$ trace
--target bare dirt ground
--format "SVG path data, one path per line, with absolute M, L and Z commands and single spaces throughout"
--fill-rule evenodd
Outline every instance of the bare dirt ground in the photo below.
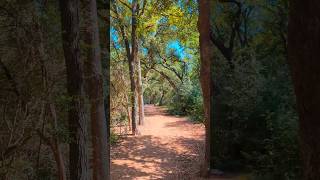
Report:
M 194 124 L 186 119 L 188 118 L 171 116 L 166 113 L 164 108 L 151 105 L 147 105 L 145 108 L 145 122 L 143 126 L 139 126 L 139 135 L 126 137 L 118 144 L 111 149 L 111 159 L 112 157 L 111 174 L 112 180 L 125 180 L 138 179 L 145 180 L 157 179 L 180 180 L 200 180 L 199 173 L 201 159 L 203 158 L 204 142 L 204 126 L 201 124 Z M 226 178 L 213 177 L 209 179 L 240 179 L 238 178 Z

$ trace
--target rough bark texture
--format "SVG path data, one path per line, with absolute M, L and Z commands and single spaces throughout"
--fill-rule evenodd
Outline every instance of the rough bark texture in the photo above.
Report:
M 206 132 L 205 139 L 205 157 L 202 169 L 201 170 L 201 174 L 206 177 L 210 176 L 210 175 L 211 149 L 211 104 L 211 67 L 212 49 L 212 45 L 210 39 L 210 0 L 200 0 L 199 3 L 199 12 L 198 27 L 200 35 L 200 57 L 201 61 L 200 72 L 200 79 L 203 95 L 204 102 L 205 122 L 205 128 Z
M 86 27 L 85 35 L 85 39 L 87 50 L 87 57 L 85 65 L 87 74 L 88 90 L 87 88 L 90 104 L 90 109 L 91 131 L 92 135 L 93 157 L 93 180 L 106 180 L 110 179 L 109 158 L 108 144 L 107 133 L 107 127 L 105 113 L 104 103 L 103 80 L 102 70 L 101 63 L 101 52 L 100 47 L 99 32 L 96 0 L 83 0 L 85 9 L 85 29 Z
M 136 92 L 135 94 L 136 88 L 134 74 L 135 70 L 134 61 L 133 62 L 132 57 L 131 55 L 129 62 L 129 73 L 130 79 L 131 97 L 131 106 L 132 104 L 131 112 L 132 134 L 136 135 L 136 111 L 137 107 L 136 98 Z
M 84 114 L 84 104 L 83 99 L 84 95 L 83 76 L 83 70 L 80 61 L 79 34 L 79 0 L 60 0 L 61 19 L 63 44 L 67 75 L 67 86 L 68 94 L 72 99 L 70 103 L 68 116 L 69 122 L 69 130 L 71 139 L 70 146 L 69 154 L 70 172 L 70 180 L 88 180 L 88 169 L 87 144 L 86 136 L 87 136 L 87 124 Z
M 299 117 L 300 137 L 300 143 L 303 165 L 304 180 L 317 180 L 320 176 L 320 142 L 319 144 L 320 131 L 320 69 L 320 1 L 314 0 L 307 0 L 303 1 L 295 0 L 291 0 L 290 3 L 289 26 L 288 37 L 288 58 L 296 94 Z
M 104 74 L 105 78 L 104 87 L 105 85 L 104 92 L 105 92 L 104 97 L 105 118 L 107 129 L 106 127 L 107 133 L 107 168 L 108 178 L 111 179 L 110 174 L 111 163 L 110 154 L 110 145 L 111 147 L 110 140 L 110 131 L 111 133 L 110 126 L 111 117 L 110 114 L 110 28 L 107 28 L 107 29 L 106 33 L 100 33 L 104 35 L 106 35 L 101 37 L 102 41 L 103 39 L 102 46 L 107 53 L 108 54 L 103 57 L 104 61 L 106 61 L 105 66 L 103 69 Z M 105 1 L 105 11 L 106 17 L 108 17 L 109 18 L 105 20 L 106 26 L 106 27 L 110 27 L 110 1 Z
M 132 133 L 135 134 L 136 134 L 136 97 L 135 91 L 136 93 L 135 77 L 134 79 L 135 70 L 134 65 L 135 67 L 135 62 L 137 61 L 138 49 L 137 38 L 136 34 L 137 26 L 137 5 L 138 5 L 136 0 L 132 0 L 132 25 L 131 40 L 131 44 L 132 48 L 130 60 L 129 65 L 130 77 L 131 87 L 132 97 L 131 95 L 132 110 L 132 114 L 131 112 L 132 118 Z
M 138 77 L 137 81 L 138 89 L 137 87 L 138 97 L 139 113 L 139 120 L 138 124 L 141 125 L 145 124 L 144 123 L 144 108 L 143 91 L 143 86 L 142 81 L 141 66 L 140 59 L 137 59 L 138 63 L 137 62 Z

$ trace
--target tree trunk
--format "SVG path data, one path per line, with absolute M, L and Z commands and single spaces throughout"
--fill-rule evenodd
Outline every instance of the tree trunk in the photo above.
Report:
M 301 153 L 303 164 L 303 172 L 305 180 L 315 180 L 320 178 L 320 145 L 319 141 L 320 133 L 320 122 L 319 118 L 320 108 L 320 53 L 320 1 L 312 0 L 298 1 L 300 0 L 290 0 L 290 6 L 288 40 L 288 59 L 291 70 L 297 101 L 297 105 L 299 116 L 299 129 Z
M 127 111 L 128 121 L 129 131 L 133 130 L 132 129 L 131 125 L 132 125 L 131 121 L 132 122 L 131 118 L 130 109 L 129 103 L 129 99 L 127 95 L 128 94 L 125 94 L 126 104 L 124 104 L 124 108 L 125 107 Z
M 164 89 L 162 89 L 162 92 L 161 97 L 159 102 L 159 106 L 162 106 L 163 104 L 163 99 L 165 95 L 165 93 L 166 93 Z
M 141 66 L 140 59 L 136 60 L 138 61 L 137 65 L 138 69 L 137 68 L 138 72 L 138 82 L 137 80 L 138 88 L 138 97 L 139 113 L 139 125 L 143 125 L 144 123 L 144 108 L 143 91 L 142 79 L 141 70 Z
M 200 0 L 199 3 L 199 12 L 198 27 L 200 35 L 199 42 L 200 40 L 200 57 L 201 61 L 200 72 L 200 80 L 202 89 L 204 105 L 205 121 L 205 156 L 204 162 L 201 169 L 201 175 L 205 177 L 210 177 L 210 171 L 211 153 L 212 155 L 211 146 L 212 141 L 211 136 L 211 90 L 212 86 L 211 79 L 211 67 L 212 49 L 212 45 L 210 39 L 210 0 Z
M 130 84 L 131 97 L 130 98 L 132 108 L 131 109 L 131 122 L 132 134 L 136 134 L 136 112 L 137 106 L 136 101 L 136 97 L 135 90 L 136 92 L 135 77 L 134 78 L 135 70 L 135 61 L 134 56 L 136 56 L 138 50 L 136 46 L 133 46 L 133 44 L 136 44 L 136 16 L 133 15 L 136 13 L 136 9 L 132 8 L 132 31 L 131 35 L 132 41 L 131 46 L 132 44 L 132 49 L 130 52 L 130 48 L 129 41 L 125 33 L 125 29 L 124 25 L 120 23 L 120 32 L 124 41 L 125 48 L 127 56 L 129 68 Z M 112 0 L 112 4 L 115 12 L 118 19 L 120 19 L 115 1 L 113 0 Z M 134 4 L 138 4 L 133 0 L 132 4 L 134 8 Z
M 134 61 L 132 60 L 130 60 L 129 65 L 129 72 L 130 80 L 131 96 L 131 106 L 132 104 L 131 112 L 132 134 L 135 135 L 136 133 L 136 111 L 137 107 L 136 100 L 136 96 L 135 89 L 136 89 L 134 77 Z M 132 59 L 132 57 L 129 58 Z
M 57 140 L 55 140 L 52 145 L 51 149 L 52 149 L 57 166 L 58 170 L 58 174 L 59 180 L 67 180 L 65 167 L 63 157 L 60 146 Z
M 132 107 L 132 114 L 131 112 L 132 118 L 132 132 L 135 136 L 136 132 L 136 94 L 135 77 L 134 79 L 135 70 L 134 66 L 136 61 L 137 61 L 138 49 L 137 38 L 136 34 L 137 24 L 137 0 L 132 0 L 132 23 L 131 42 L 132 49 L 131 53 L 131 57 L 128 59 L 130 60 L 129 65 L 130 76 L 131 88 L 132 95 L 131 99 Z
M 57 136 L 56 138 L 55 136 L 51 143 L 50 141 L 50 146 L 53 152 L 54 156 L 57 166 L 58 170 L 59 180 L 67 180 L 66 173 L 66 172 L 63 155 L 61 149 Z M 49 104 L 51 115 L 52 113 L 53 122 L 55 131 L 59 130 L 58 129 L 58 119 L 55 106 L 53 103 L 51 103 Z
M 99 32 L 96 0 L 83 0 L 85 9 L 84 8 L 85 16 L 85 29 L 86 27 L 85 36 L 85 40 L 87 47 L 87 59 L 85 63 L 88 86 L 88 93 L 90 104 L 90 109 L 91 131 L 92 135 L 93 157 L 93 180 L 106 180 L 110 179 L 109 172 L 109 153 L 108 149 L 109 143 L 107 137 L 107 128 L 104 105 L 103 77 L 102 72 L 100 43 L 99 36 Z
M 87 124 L 84 114 L 84 103 L 83 96 L 84 98 L 83 81 L 83 70 L 80 61 L 79 34 L 79 0 L 60 0 L 61 19 L 62 31 L 63 46 L 66 66 L 67 76 L 67 88 L 69 96 L 72 98 L 69 107 L 68 117 L 69 123 L 69 129 L 71 140 L 69 144 L 70 148 L 69 152 L 70 170 L 70 180 L 88 180 L 88 169 L 87 144 L 86 136 L 87 136 Z

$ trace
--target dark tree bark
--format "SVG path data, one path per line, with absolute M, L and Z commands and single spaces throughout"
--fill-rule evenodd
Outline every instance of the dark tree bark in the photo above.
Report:
M 100 44 L 97 11 L 97 7 L 96 0 L 83 0 L 85 9 L 84 8 L 85 16 L 85 41 L 87 49 L 87 59 L 85 65 L 86 69 L 87 81 L 88 85 L 87 92 L 89 97 L 90 105 L 91 135 L 92 133 L 93 159 L 93 180 L 106 180 L 110 179 L 109 158 L 109 145 L 107 135 L 107 127 L 105 113 L 104 102 L 103 81 Z
M 199 42 L 200 40 L 200 57 L 201 61 L 200 72 L 200 79 L 202 90 L 204 103 L 205 121 L 205 157 L 203 165 L 201 171 L 202 176 L 206 177 L 210 177 L 210 172 L 211 166 L 210 168 L 212 150 L 211 147 L 212 140 L 211 137 L 211 91 L 212 86 L 211 79 L 211 72 L 212 50 L 212 45 L 210 39 L 210 0 L 200 0 L 199 3 L 199 12 L 198 27 L 200 35 Z
M 303 1 L 295 0 L 291 0 L 290 3 L 289 24 L 288 35 L 288 59 L 291 70 L 297 101 L 297 105 L 299 116 L 300 143 L 303 165 L 304 180 L 317 180 L 320 176 L 320 145 L 319 141 L 320 133 L 320 54 L 320 1 L 314 0 L 307 0 Z
M 69 121 L 69 129 L 71 140 L 69 144 L 70 148 L 69 153 L 70 168 L 69 166 L 71 180 L 88 180 L 88 169 L 87 144 L 86 135 L 87 137 L 87 123 L 84 114 L 84 103 L 83 99 L 84 95 L 83 76 L 83 72 L 82 65 L 80 61 L 79 34 L 79 0 L 60 0 L 61 19 L 62 31 L 63 46 L 66 66 L 67 76 L 67 88 L 69 96 L 72 98 L 69 107 L 68 117 Z
M 19 92 L 17 84 L 15 80 L 7 67 L 2 61 L 1 57 L 0 59 L 0 66 L 2 70 L 3 68 L 4 73 L 8 80 L 11 84 L 13 92 L 15 93 L 17 97 L 20 97 L 20 92 Z
M 137 28 L 137 12 L 138 4 L 137 0 L 132 0 L 132 8 L 131 6 L 132 12 L 132 22 L 131 41 L 131 48 L 132 46 L 131 56 L 129 59 L 130 80 L 131 84 L 131 92 L 133 93 L 131 99 L 131 103 L 133 104 L 132 109 L 132 133 L 135 134 L 136 134 L 136 106 L 137 108 L 136 101 L 136 93 L 135 75 L 135 63 L 137 60 L 138 51 L 137 36 L 136 32 Z

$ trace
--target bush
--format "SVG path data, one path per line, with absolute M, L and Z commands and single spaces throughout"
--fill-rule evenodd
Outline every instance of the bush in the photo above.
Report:
M 192 121 L 198 122 L 202 122 L 203 120 L 203 101 L 201 93 L 201 90 L 198 82 L 186 81 L 185 82 L 181 84 L 176 92 L 172 95 L 172 99 L 169 105 L 169 111 L 171 114 L 178 115 L 189 116 Z
M 262 177 L 269 177 L 269 179 L 293 179 L 299 177 L 300 171 L 299 155 L 297 137 L 297 116 L 293 92 L 286 66 L 279 64 L 276 69 L 260 62 L 253 58 L 245 60 L 240 60 L 235 63 L 234 69 L 230 69 L 224 60 L 216 60 L 221 64 L 215 64 L 214 75 L 215 89 L 213 110 L 214 116 L 214 157 L 216 161 L 216 167 L 225 170 L 248 170 L 253 172 L 262 179 Z

